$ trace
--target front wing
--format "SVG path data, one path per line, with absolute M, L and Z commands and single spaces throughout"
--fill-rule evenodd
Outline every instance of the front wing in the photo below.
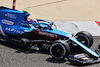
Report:
M 83 54 L 70 55 L 69 54 L 68 60 L 71 62 L 73 62 L 81 64 L 88 64 L 100 62 L 100 58 L 96 59 L 90 58 L 87 54 L 81 53 Z

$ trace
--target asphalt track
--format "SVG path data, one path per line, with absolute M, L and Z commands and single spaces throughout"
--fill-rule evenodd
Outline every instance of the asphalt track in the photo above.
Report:
M 27 53 L 27 49 L 22 47 L 20 47 L 10 43 L 5 43 L 0 41 L 0 67 L 76 67 L 81 65 L 70 64 L 67 60 L 61 61 L 56 60 L 52 59 L 48 52 L 38 51 L 32 51 L 29 53 Z M 95 51 L 96 45 L 97 47 L 100 42 L 100 37 L 96 36 L 92 37 L 94 38 L 94 43 L 92 47 L 91 48 L 93 51 L 94 49 Z M 100 63 L 95 63 L 97 64 L 85 65 L 84 66 L 84 67 L 88 66 L 89 67 L 100 67 Z

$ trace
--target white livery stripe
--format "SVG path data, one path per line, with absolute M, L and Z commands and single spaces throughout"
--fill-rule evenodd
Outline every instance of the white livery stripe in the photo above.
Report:
M 3 31 L 1 25 L 0 26 L 0 34 L 4 35 L 5 36 L 6 36 Z
M 15 2 L 14 1 L 13 6 L 15 6 Z

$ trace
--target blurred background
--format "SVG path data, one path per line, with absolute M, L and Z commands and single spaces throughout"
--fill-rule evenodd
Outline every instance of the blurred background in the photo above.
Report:
M 34 19 L 38 19 L 36 18 L 41 19 L 48 20 L 63 21 L 100 21 L 100 0 L 16 0 L 16 9 L 22 11 L 24 9 L 29 9 L 29 11 L 30 15 L 31 13 L 30 18 Z M 13 0 L 0 0 L 0 6 L 3 6 L 7 7 L 12 8 L 12 6 Z

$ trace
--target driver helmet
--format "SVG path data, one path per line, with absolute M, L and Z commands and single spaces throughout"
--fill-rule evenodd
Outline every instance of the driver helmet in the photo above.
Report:
M 25 13 L 28 13 L 29 10 L 27 9 L 21 10 Z

